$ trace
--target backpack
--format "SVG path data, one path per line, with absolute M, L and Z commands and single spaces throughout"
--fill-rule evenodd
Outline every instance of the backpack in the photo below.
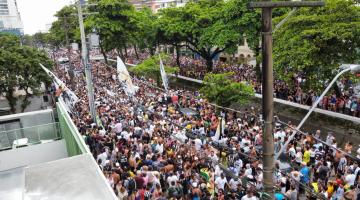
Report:
M 135 183 L 134 179 L 130 178 L 132 179 L 129 179 L 128 186 L 128 188 L 131 192 L 131 190 L 135 190 L 136 186 L 136 181 Z

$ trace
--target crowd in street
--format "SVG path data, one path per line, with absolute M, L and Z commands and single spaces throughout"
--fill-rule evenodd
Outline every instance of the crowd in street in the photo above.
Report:
M 266 195 L 262 193 L 263 189 L 263 165 L 260 158 L 262 153 L 262 124 L 258 109 L 251 108 L 242 113 L 219 109 L 208 103 L 205 99 L 197 98 L 193 92 L 181 90 L 171 90 L 167 93 L 152 86 L 155 81 L 134 77 L 132 82 L 140 88 L 132 97 L 127 94 L 118 80 L 115 69 L 107 66 L 102 62 L 91 61 L 95 94 L 95 104 L 99 120 L 94 121 L 89 112 L 83 72 L 76 75 L 75 94 L 80 98 L 71 114 L 73 120 L 98 163 L 108 182 L 114 190 L 119 199 L 139 200 L 162 199 L 219 199 L 258 200 L 262 194 L 266 200 Z M 331 133 L 323 134 L 319 130 L 305 135 L 299 133 L 291 142 L 281 160 L 275 162 L 274 187 L 276 199 L 335 199 L 357 199 L 358 192 L 359 172 L 358 160 L 348 154 L 355 151 L 352 143 L 348 142 L 342 150 L 337 149 L 336 139 Z M 275 151 L 279 150 L 293 131 L 294 126 L 290 123 L 289 125 L 278 124 L 274 130 Z M 55 69 L 55 73 L 69 86 L 68 64 L 62 64 Z M 81 69 L 78 54 L 74 52 L 75 69 Z M 64 55 L 63 50 L 52 54 L 57 58 Z M 185 108 L 193 110 L 195 114 L 184 111 Z
M 334 91 L 326 95 L 319 104 L 318 107 L 323 109 L 341 113 L 357 117 L 360 117 L 360 94 L 355 94 L 354 85 L 351 79 L 344 78 L 338 83 L 339 87 L 339 94 Z M 274 80 L 274 97 L 292 102 L 310 106 L 318 99 L 321 93 L 310 90 L 306 92 L 302 89 L 306 83 L 306 75 L 300 73 L 298 74 L 294 74 L 290 82 L 286 82 L 278 79 Z M 227 63 L 219 61 L 214 61 L 213 73 L 225 73 L 229 72 L 233 73 L 232 78 L 235 81 L 240 82 L 245 81 L 253 85 L 256 92 L 261 94 L 261 83 L 257 78 L 255 67 L 253 65 L 245 64 Z M 188 77 L 202 80 L 205 76 L 207 72 L 206 62 L 201 59 L 194 59 L 190 57 L 182 56 L 179 58 L 180 66 L 179 74 Z M 133 52 L 129 52 L 129 63 L 137 64 L 142 60 L 146 59 L 150 54 L 142 53 L 138 60 Z M 173 57 L 170 64 L 172 67 L 177 65 L 175 56 Z

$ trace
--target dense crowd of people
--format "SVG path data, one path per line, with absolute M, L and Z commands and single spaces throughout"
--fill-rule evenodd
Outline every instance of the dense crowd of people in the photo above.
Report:
M 134 95 L 128 95 L 117 78 L 116 70 L 100 62 L 92 61 L 93 82 L 98 120 L 94 121 L 89 113 L 88 101 L 83 73 L 77 73 L 75 92 L 79 99 L 71 113 L 73 120 L 98 163 L 108 182 L 114 190 L 119 199 L 141 200 L 160 199 L 216 199 L 220 200 L 225 199 L 253 200 L 267 197 L 263 192 L 263 166 L 260 159 L 262 150 L 262 125 L 258 110 L 252 108 L 243 113 L 220 110 L 208 103 L 205 99 L 197 98 L 196 93 L 182 90 L 171 90 L 167 93 L 151 85 L 155 81 L 134 77 L 132 82 L 140 88 Z M 307 134 L 298 134 L 291 142 L 282 159 L 276 162 L 274 177 L 275 199 L 358 199 L 359 170 L 358 159 L 349 154 L 354 151 L 352 142 L 347 143 L 343 150 L 337 149 L 336 138 L 330 132 L 326 137 L 319 131 Z M 274 141 L 276 152 L 293 131 L 294 126 L 290 123 L 287 127 L 279 123 L 274 130 Z M 69 85 L 68 64 L 61 64 L 55 70 L 56 75 Z M 78 54 L 74 52 L 75 69 L 81 69 Z M 60 50 L 52 55 L 56 58 L 63 56 L 65 52 Z M 358 153 L 360 158 L 360 147 Z
M 325 96 L 318 106 L 320 108 L 353 116 L 360 117 L 360 94 L 355 94 L 354 87 L 355 86 L 351 80 L 352 79 L 344 78 L 338 83 L 341 95 L 336 93 L 335 91 Z M 313 91 L 305 91 L 302 89 L 306 82 L 306 75 L 300 73 L 298 74 L 294 74 L 291 82 L 286 82 L 278 79 L 274 81 L 274 97 L 285 100 L 305 105 L 311 106 L 321 94 Z M 213 73 L 224 73 L 231 72 L 233 73 L 232 77 L 234 81 L 240 82 L 245 81 L 252 84 L 256 92 L 260 94 L 261 92 L 261 82 L 258 81 L 256 74 L 255 67 L 248 64 L 239 64 L 233 63 L 231 64 L 215 60 L 213 68 Z M 206 61 L 199 59 L 194 59 L 190 57 L 182 56 L 180 58 L 180 65 L 179 74 L 184 76 L 202 80 L 205 76 L 207 72 Z M 137 58 L 131 50 L 129 53 L 129 58 L 127 61 L 134 64 L 138 64 L 142 60 L 146 59 L 150 55 L 145 53 L 141 53 L 141 56 Z M 177 65 L 175 56 L 173 57 L 170 64 L 172 67 Z

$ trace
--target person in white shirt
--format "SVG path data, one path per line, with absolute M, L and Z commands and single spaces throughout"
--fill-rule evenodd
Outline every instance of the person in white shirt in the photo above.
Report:
M 115 125 L 114 129 L 115 127 L 115 133 L 116 133 L 118 134 L 122 132 L 122 124 L 118 121 Z
M 223 172 L 219 166 L 220 165 L 216 165 L 215 167 L 215 171 L 214 174 L 216 177 L 220 176 Z
M 301 163 L 303 158 L 303 154 L 301 152 L 301 148 L 298 147 L 296 148 L 297 152 L 295 156 L 295 161 L 299 166 Z
M 234 165 L 238 173 L 239 172 L 240 172 L 243 167 L 243 161 L 239 158 L 235 161 Z
M 212 150 L 209 156 L 209 157 L 213 162 L 217 162 L 219 159 L 217 155 L 216 155 Z
M 233 191 L 236 191 L 239 183 L 240 183 L 238 179 L 239 178 L 231 178 L 231 180 L 229 182 L 230 189 Z
M 289 156 L 294 159 L 296 155 L 296 152 L 293 144 L 292 143 L 288 151 Z
M 241 198 L 241 200 L 257 200 L 257 197 L 252 194 L 254 193 L 250 190 L 248 190 L 246 195 Z
M 159 155 L 163 155 L 162 154 L 164 150 L 163 144 L 157 144 L 156 147 L 156 151 L 157 151 Z
M 227 184 L 227 179 L 225 177 L 223 173 L 222 172 L 219 178 L 218 176 L 215 180 L 216 190 L 217 188 L 216 192 L 217 191 L 220 189 L 222 189 L 224 192 L 225 186 L 226 182 Z
M 171 182 L 175 182 L 175 183 L 179 180 L 177 176 L 174 174 L 170 173 L 170 174 L 167 179 L 168 186 L 169 185 L 171 185 Z
M 99 130 L 98 131 L 99 135 L 103 136 L 107 135 L 106 134 L 105 128 L 104 130 L 103 127 L 99 127 Z
M 252 175 L 252 171 L 251 167 L 249 163 L 247 163 L 246 166 L 245 173 L 244 171 L 244 176 L 248 177 L 246 176 L 251 175 Z
M 100 165 L 103 167 L 106 165 L 107 156 L 107 153 L 104 149 L 104 152 L 98 155 L 97 158 L 98 163 L 100 159 L 101 161 Z
M 195 147 L 198 152 L 201 148 L 202 144 L 202 143 L 201 139 L 197 138 L 193 141 L 195 142 Z
M 284 143 L 285 138 L 286 134 L 285 131 L 284 131 L 280 129 L 278 129 L 278 131 L 274 134 L 274 138 L 280 138 L 281 143 Z

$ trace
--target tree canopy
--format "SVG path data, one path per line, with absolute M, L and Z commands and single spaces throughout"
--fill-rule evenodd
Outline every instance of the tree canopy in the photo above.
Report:
M 30 103 L 28 99 L 31 96 L 39 94 L 39 90 L 42 83 L 49 84 L 50 82 L 50 78 L 39 65 L 40 62 L 46 66 L 52 66 L 52 62 L 48 58 L 45 52 L 39 50 L 28 46 L 20 46 L 20 40 L 17 36 L 0 34 L 0 95 L 4 95 L 7 99 L 12 112 L 15 112 L 15 107 L 17 104 L 18 98 L 14 94 L 16 90 L 23 90 L 26 94 L 21 105 L 23 112 Z
M 157 84 L 160 88 L 162 81 L 161 83 L 160 64 L 160 59 L 158 55 L 155 55 L 145 60 L 140 64 L 135 67 L 132 67 L 128 70 L 138 76 L 143 76 L 154 79 L 157 83 Z M 165 72 L 168 73 L 174 73 L 178 71 L 178 68 L 171 67 L 167 66 L 164 66 Z M 169 59 L 169 56 L 162 54 L 161 57 L 163 61 L 163 62 Z
M 294 73 L 303 73 L 307 76 L 306 87 L 315 90 L 322 89 L 323 85 L 319 80 L 326 80 L 334 76 L 339 65 L 343 63 L 353 63 L 360 58 L 359 50 L 360 42 L 360 7 L 355 5 L 355 2 L 350 0 L 326 0 L 326 7 L 316 8 L 302 8 L 283 25 L 274 35 L 274 67 L 276 71 L 276 76 L 283 80 L 287 80 L 291 79 Z
M 94 3 L 97 5 L 89 8 L 90 12 L 97 14 L 89 15 L 85 21 L 85 25 L 88 30 L 94 31 L 99 34 L 100 40 L 100 46 L 103 52 L 106 52 L 110 50 L 116 49 L 121 57 L 128 52 L 125 51 L 131 36 L 131 31 L 135 31 L 135 25 L 129 20 L 135 10 L 133 6 L 126 0 L 93 0 L 89 3 Z
M 227 107 L 231 105 L 231 103 L 237 102 L 238 103 L 243 104 L 248 102 L 250 98 L 254 95 L 254 91 L 253 87 L 243 82 L 235 82 L 231 80 L 232 73 L 218 74 L 209 73 L 205 76 L 202 88 L 200 89 L 200 93 L 208 100 L 222 106 Z
M 253 18 L 257 15 L 247 15 L 251 12 L 246 6 L 246 0 L 244 3 L 236 4 L 234 0 L 228 1 L 206 0 L 200 0 L 198 1 L 192 1 L 188 3 L 183 7 L 169 8 L 160 11 L 161 28 L 165 36 L 169 37 L 168 41 L 170 44 L 174 43 L 178 44 L 181 43 L 195 53 L 199 55 L 206 60 L 208 71 L 211 71 L 213 65 L 212 60 L 220 53 L 230 49 L 236 49 L 237 45 L 242 43 L 245 30 L 249 28 L 257 28 L 249 25 L 254 22 Z M 230 13 L 234 10 L 239 11 L 232 16 Z M 240 8 L 235 8 L 232 6 L 240 6 Z
M 56 12 L 55 17 L 57 17 L 57 20 L 53 22 L 49 33 L 45 35 L 45 40 L 48 42 L 52 41 L 51 42 L 53 46 L 56 46 L 65 45 L 66 39 L 66 35 L 68 35 L 68 37 L 69 41 L 78 42 L 80 39 L 79 25 L 77 15 L 77 10 L 75 6 L 76 5 L 68 5 L 70 6 L 65 6 L 60 10 Z

